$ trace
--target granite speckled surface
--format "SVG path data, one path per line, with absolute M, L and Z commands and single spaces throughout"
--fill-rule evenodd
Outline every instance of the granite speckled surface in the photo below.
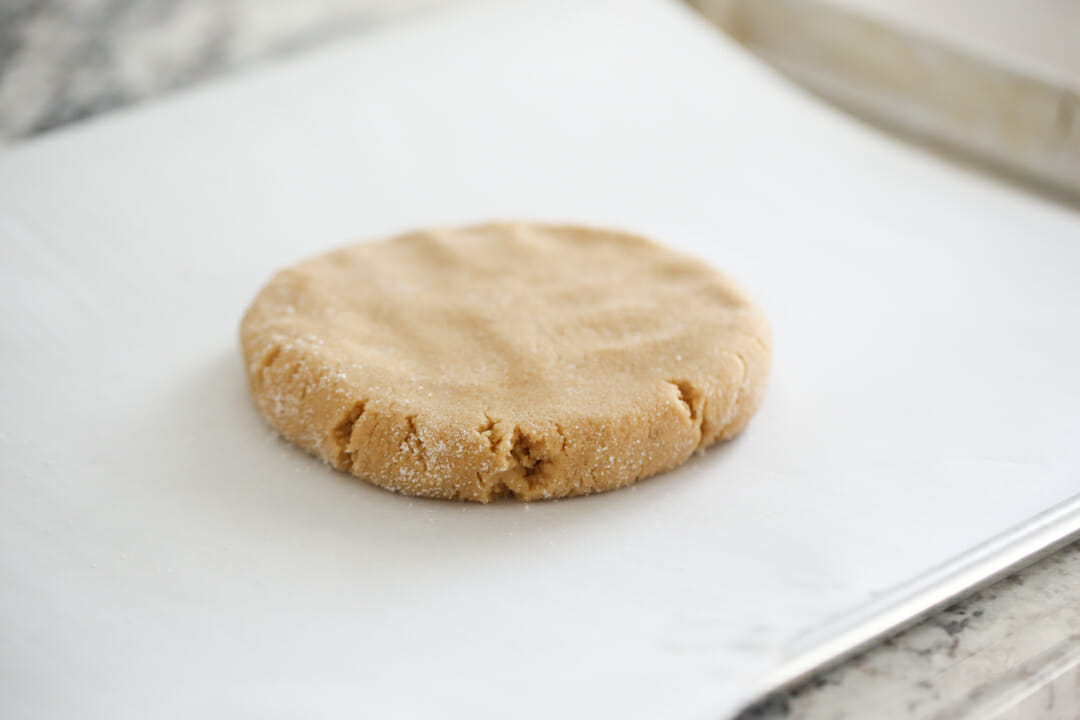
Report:
M 442 3 L 448 0 L 69 0 L 0 0 L 0 142 L 11 143 L 157 95 L 268 57 L 275 57 Z M 805 684 L 743 715 L 748 718 L 807 720 L 857 718 L 1055 720 L 1080 717 L 1080 544 L 1074 544 Z
M 836 668 L 742 716 L 740 720 L 790 718 L 794 720 L 855 719 L 860 718 L 950 720 L 1062 719 L 1080 717 L 1080 543 L 1075 543 L 1032 566 L 976 594 Z

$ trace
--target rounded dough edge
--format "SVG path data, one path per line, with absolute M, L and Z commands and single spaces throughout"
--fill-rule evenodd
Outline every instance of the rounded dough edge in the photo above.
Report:
M 726 350 L 712 377 L 664 380 L 645 394 L 619 407 L 617 414 L 578 413 L 560 417 L 452 417 L 414 412 L 394 396 L 371 391 L 346 372 L 340 359 L 325 351 L 315 339 L 285 332 L 275 322 L 274 288 L 305 266 L 335 254 L 327 253 L 278 273 L 256 297 L 241 323 L 241 342 L 252 397 L 260 413 L 282 436 L 337 468 L 388 489 L 409 495 L 486 502 L 507 496 L 526 501 L 588 494 L 622 487 L 682 464 L 697 450 L 733 437 L 744 429 L 761 403 L 771 362 L 771 334 L 763 314 L 729 278 L 701 263 L 742 305 L 746 330 Z M 666 253 L 671 251 L 642 238 L 617 232 L 562 226 L 533 226 L 547 231 L 607 233 L 616 239 L 628 238 Z M 515 226 L 490 225 L 487 230 Z

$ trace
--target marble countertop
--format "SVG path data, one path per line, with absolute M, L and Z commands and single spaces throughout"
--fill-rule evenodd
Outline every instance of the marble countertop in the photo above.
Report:
M 791 692 L 778 695 L 742 715 L 739 720 L 826 720 L 870 718 L 945 720 L 1064 720 L 1080 717 L 1080 543 L 1075 543 L 1010 577 L 978 593 L 827 672 Z
M 264 58 L 280 56 L 444 3 L 449 0 L 179 0 L 3 0 L 0 4 L 0 141 L 7 142 L 44 132 L 193 83 Z
M 0 142 L 10 144 L 269 57 L 279 57 L 449 0 L 320 0 L 300 3 L 289 0 L 7 0 L 0 4 Z M 989 719 L 998 720 L 1074 718 L 1080 716 L 1080 542 L 979 593 L 799 687 L 743 714 L 742 718 L 810 720 L 850 718 Z

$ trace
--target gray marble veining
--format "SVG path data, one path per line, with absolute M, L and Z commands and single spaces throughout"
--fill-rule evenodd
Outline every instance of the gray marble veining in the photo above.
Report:
M 258 59 L 280 55 L 364 29 L 385 20 L 448 1 L 441 0 L 0 0 L 0 139 L 7 141 L 44 132 L 247 64 Z
M 742 716 L 739 720 L 836 720 L 861 718 L 939 720 L 1080 718 L 1080 543 L 1075 543 L 1022 571 L 978 593 L 790 692 L 771 698 L 769 702 Z

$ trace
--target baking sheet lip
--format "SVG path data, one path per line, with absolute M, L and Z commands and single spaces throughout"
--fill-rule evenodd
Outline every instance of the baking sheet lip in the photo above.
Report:
M 768 702 L 770 696 L 788 689 L 868 648 L 872 645 L 911 626 L 968 595 L 999 580 L 1080 539 L 1080 493 L 957 556 L 892 591 L 824 625 L 797 641 L 795 650 L 762 680 L 732 717 Z

